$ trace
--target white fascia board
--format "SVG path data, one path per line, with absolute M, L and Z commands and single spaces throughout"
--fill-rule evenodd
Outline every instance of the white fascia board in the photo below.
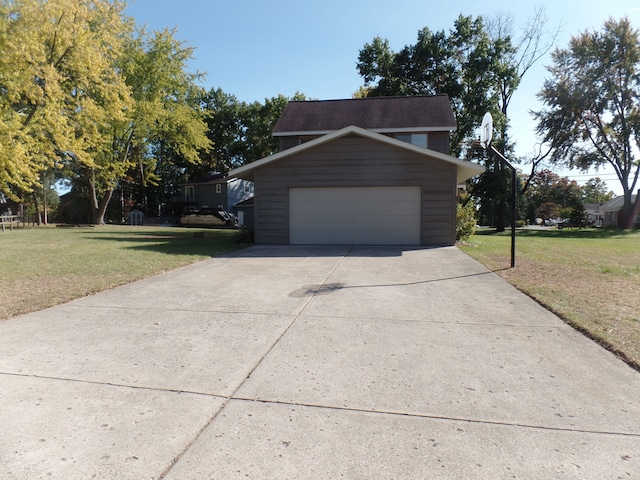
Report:
M 405 133 L 414 133 L 437 132 L 448 132 L 456 130 L 457 126 L 454 125 L 450 126 L 427 127 L 418 127 L 396 128 L 369 129 L 369 131 L 388 134 L 389 133 L 396 133 L 400 134 Z M 328 130 L 324 131 L 311 131 L 273 132 L 273 137 L 301 136 L 306 136 L 325 135 L 336 131 L 334 130 Z

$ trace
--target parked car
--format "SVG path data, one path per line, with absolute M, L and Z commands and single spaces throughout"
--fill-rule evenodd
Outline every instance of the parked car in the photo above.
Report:
M 591 226 L 587 220 L 580 220 L 564 219 L 560 221 L 555 225 L 560 229 L 567 228 L 585 228 Z

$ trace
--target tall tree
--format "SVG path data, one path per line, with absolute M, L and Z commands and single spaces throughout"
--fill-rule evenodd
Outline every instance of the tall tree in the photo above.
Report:
M 364 79 L 366 88 L 359 91 L 359 95 L 404 95 L 448 93 L 459 126 L 450 138 L 450 148 L 453 154 L 481 158 L 487 166 L 487 171 L 473 188 L 474 195 L 481 198 L 481 209 L 485 210 L 484 218 L 494 218 L 499 231 L 504 229 L 507 193 L 511 175 L 498 159 L 487 155 L 479 148 L 472 146 L 479 122 L 485 112 L 491 112 L 498 135 L 494 136 L 494 145 L 508 155 L 513 146 L 508 138 L 508 105 L 524 74 L 550 47 L 553 40 L 548 40 L 546 28 L 547 21 L 543 10 L 535 10 L 534 15 L 515 42 L 512 35 L 513 21 L 509 16 L 479 17 L 459 16 L 451 30 L 434 32 L 425 27 L 419 32 L 417 42 L 396 53 L 390 49 L 388 41 L 377 37 L 360 51 L 357 69 Z
M 609 190 L 606 183 L 599 177 L 590 178 L 581 188 L 582 194 L 582 199 L 584 203 L 604 203 L 610 200 L 614 197 L 614 192 Z
M 73 158 L 86 165 L 92 165 L 96 154 L 109 146 L 103 132 L 114 119 L 124 119 L 125 111 L 131 106 L 128 88 L 114 66 L 122 50 L 122 38 L 130 26 L 123 16 L 124 3 L 119 1 L 93 0 L 0 0 L 4 40 L 0 42 L 2 65 L 0 72 L 0 134 L 4 140 L 0 149 L 0 188 L 17 196 L 21 192 L 31 192 L 40 185 L 41 172 L 55 166 L 58 161 Z
M 165 184 L 160 190 L 171 189 L 165 183 L 171 180 L 165 175 L 175 167 L 179 169 L 200 162 L 200 152 L 210 148 L 204 114 L 200 106 L 201 90 L 194 84 L 200 75 L 187 72 L 187 63 L 194 49 L 175 39 L 173 31 L 165 30 L 149 33 L 143 29 L 125 40 L 123 54 L 119 60 L 118 66 L 130 92 L 132 105 L 124 119 L 113 120 L 107 132 L 111 147 L 103 150 L 93 165 L 76 165 L 75 174 L 89 187 L 94 223 L 102 223 L 106 209 L 114 191 L 124 179 L 139 183 L 138 201 L 147 206 L 149 201 L 147 188 L 161 183 Z M 154 202 L 162 202 L 157 197 Z
M 552 77 L 546 80 L 538 96 L 544 104 L 544 108 L 534 114 L 538 120 L 537 131 L 552 149 L 550 161 L 583 171 L 606 164 L 612 166 L 623 188 L 624 210 L 627 226 L 631 228 L 633 221 L 631 196 L 637 185 L 640 174 L 640 159 L 637 153 L 640 146 L 640 36 L 637 29 L 633 29 L 628 17 L 618 21 L 611 19 L 605 22 L 601 32 L 585 32 L 571 39 L 568 49 L 555 49 L 552 56 L 553 63 L 548 69 Z
M 530 179 L 530 186 L 526 193 L 528 216 L 532 222 L 537 216 L 546 219 L 557 217 L 579 219 L 583 214 L 584 208 L 583 204 L 584 200 L 582 188 L 578 184 L 547 169 L 543 169 L 533 175 Z
M 540 60 L 553 46 L 559 33 L 559 26 L 552 31 L 549 27 L 549 20 L 543 7 L 536 7 L 524 26 L 519 33 L 514 33 L 515 23 L 512 14 L 500 13 L 487 17 L 486 21 L 488 34 L 493 42 L 507 42 L 512 44 L 513 48 L 505 49 L 498 62 L 506 72 L 511 72 L 516 74 L 497 76 L 500 110 L 506 121 L 499 125 L 502 129 L 500 136 L 505 139 L 505 145 L 510 145 L 508 138 L 508 108 L 512 99 L 524 76 L 536 62 Z
M 450 140 L 451 151 L 456 155 L 462 153 L 466 141 L 472 139 L 479 121 L 487 110 L 493 113 L 498 125 L 505 121 L 500 114 L 499 98 L 501 82 L 517 77 L 515 69 L 501 61 L 507 54 L 511 54 L 513 48 L 508 37 L 491 41 L 482 17 L 461 16 L 456 19 L 450 32 L 441 31 L 433 32 L 426 27 L 419 31 L 416 45 L 408 45 L 396 53 L 390 49 L 388 41 L 376 36 L 371 44 L 366 44 L 359 54 L 357 68 L 369 88 L 366 93 L 370 96 L 436 94 L 445 92 L 450 98 L 458 125 Z
M 277 152 L 279 148 L 279 142 L 272 134 L 275 125 L 289 100 L 306 100 L 305 94 L 297 93 L 291 98 L 281 95 L 265 99 L 264 103 L 258 102 L 247 103 L 239 100 L 233 95 L 223 92 L 220 88 L 211 90 L 203 97 L 204 108 L 207 113 L 208 134 L 213 146 L 210 152 L 204 157 L 200 167 L 190 172 L 195 175 L 200 175 L 212 170 L 216 170 L 225 173 L 232 169 L 260 159 Z

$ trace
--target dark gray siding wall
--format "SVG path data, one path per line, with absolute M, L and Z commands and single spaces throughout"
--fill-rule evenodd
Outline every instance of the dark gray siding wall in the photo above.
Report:
M 296 136 L 282 136 L 284 137 L 280 137 L 280 151 L 287 150 L 285 149 L 291 148 L 300 144 L 300 137 Z
M 227 201 L 226 184 L 221 184 L 221 193 L 216 193 L 216 185 L 208 183 L 206 184 L 194 184 L 194 192 L 198 206 L 199 208 L 206 207 L 214 209 L 221 205 L 225 208 L 227 208 Z
M 402 186 L 417 185 L 422 187 L 422 215 L 421 240 L 423 245 L 451 245 L 455 243 L 456 166 L 445 162 L 420 155 L 354 135 L 342 138 L 270 164 L 255 170 L 255 241 L 260 244 L 289 244 L 288 207 L 288 188 L 293 187 L 351 187 L 374 186 Z
M 428 149 L 447 154 L 450 154 L 450 149 L 449 144 L 450 136 L 448 132 L 429 132 L 428 139 Z
M 428 132 L 428 148 L 432 150 L 447 154 L 450 153 L 449 141 L 450 137 L 449 132 Z M 285 137 L 280 137 L 280 151 L 293 147 L 317 137 L 283 136 Z M 390 133 L 384 135 L 394 138 L 396 134 Z

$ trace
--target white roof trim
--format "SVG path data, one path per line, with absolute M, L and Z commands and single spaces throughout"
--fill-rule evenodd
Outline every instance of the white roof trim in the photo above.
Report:
M 249 180 L 253 180 L 253 170 L 287 157 L 348 135 L 353 134 L 391 145 L 429 157 L 457 165 L 457 183 L 462 183 L 471 178 L 484 172 L 485 167 L 439 152 L 414 145 L 368 130 L 354 126 L 349 126 L 341 129 L 261 159 L 230 171 L 227 175 Z
M 456 130 L 457 126 L 454 125 L 450 126 L 444 125 L 446 126 L 428 127 L 416 127 L 396 128 L 368 129 L 368 131 L 379 133 L 395 133 L 399 134 L 408 133 L 443 132 L 448 132 Z M 273 136 L 277 137 L 292 136 L 301 136 L 324 135 L 329 134 L 337 130 L 329 130 L 323 131 L 317 130 L 319 131 L 296 131 L 274 132 Z

